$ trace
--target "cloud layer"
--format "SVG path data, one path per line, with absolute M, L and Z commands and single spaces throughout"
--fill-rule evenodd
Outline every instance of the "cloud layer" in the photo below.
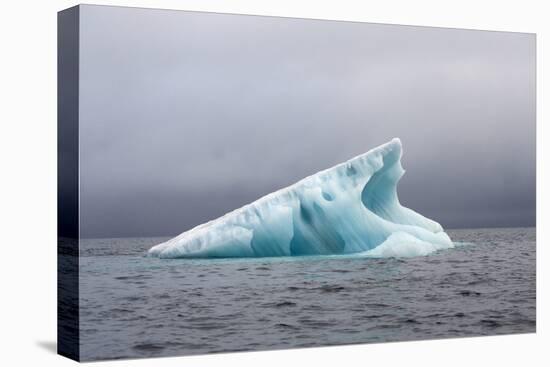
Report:
M 404 146 L 403 164 L 407 172 L 399 187 L 401 203 L 450 227 L 522 226 L 535 224 L 535 36 L 527 34 L 216 14 L 94 6 L 84 6 L 81 13 L 80 78 L 80 104 L 81 236 L 90 237 L 174 235 L 355 155 L 399 136 Z

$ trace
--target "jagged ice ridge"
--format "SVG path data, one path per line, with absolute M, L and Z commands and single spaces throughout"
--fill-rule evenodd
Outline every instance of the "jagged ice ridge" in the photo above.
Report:
M 438 223 L 400 205 L 396 190 L 397 183 L 404 173 L 401 163 L 402 147 L 400 140 L 396 138 L 391 141 L 345 162 L 305 178 L 292 185 L 274 192 L 216 219 L 193 228 L 166 242 L 156 245 L 149 250 L 148 255 L 161 258 L 264 257 L 353 254 L 370 257 L 400 257 L 426 255 L 436 250 L 453 247 L 453 243 Z

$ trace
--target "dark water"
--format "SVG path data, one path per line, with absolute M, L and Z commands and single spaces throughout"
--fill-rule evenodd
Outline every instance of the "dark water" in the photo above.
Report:
M 143 257 L 144 251 L 165 238 L 84 240 L 81 245 L 80 301 L 81 355 L 83 360 L 163 356 L 246 350 L 260 350 L 345 344 L 534 332 L 536 324 L 535 307 L 535 228 L 530 228 L 498 229 L 448 230 L 453 241 L 474 243 L 422 257 L 402 259 L 332 258 L 209 260 L 163 260 Z

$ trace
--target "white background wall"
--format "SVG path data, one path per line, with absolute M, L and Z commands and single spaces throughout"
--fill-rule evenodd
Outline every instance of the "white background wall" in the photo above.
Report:
M 0 7 L 0 242 L 3 248 L 0 263 L 0 363 L 5 366 L 25 365 L 34 366 L 69 365 L 73 362 L 54 354 L 56 331 L 56 12 L 78 3 L 63 0 L 33 1 L 4 1 Z M 546 211 L 549 201 L 548 157 L 549 147 L 542 144 L 543 138 L 550 139 L 547 127 L 543 126 L 548 105 L 543 89 L 549 85 L 549 72 L 541 69 L 548 65 L 550 47 L 546 41 L 550 39 L 548 13 L 543 1 L 514 1 L 472 0 L 452 1 L 420 0 L 358 1 L 252 0 L 106 1 L 96 0 L 96 4 L 105 4 L 326 19 L 528 32 L 537 32 L 538 61 L 537 188 L 538 205 L 537 262 L 537 335 L 524 335 L 321 348 L 272 352 L 239 353 L 204 356 L 155 359 L 154 366 L 182 366 L 199 364 L 204 366 L 335 365 L 357 366 L 376 365 L 469 366 L 496 366 L 541 365 L 550 358 L 542 347 L 549 342 L 548 264 L 550 260 L 546 246 L 549 242 L 548 215 Z M 101 362 L 93 366 L 150 366 L 153 360 L 135 360 L 120 362 Z

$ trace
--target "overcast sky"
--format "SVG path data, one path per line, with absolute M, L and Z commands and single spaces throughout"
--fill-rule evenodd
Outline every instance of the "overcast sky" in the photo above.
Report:
M 311 20 L 93 6 L 81 8 L 80 79 L 80 182 L 81 236 L 88 237 L 175 235 L 321 170 L 364 152 L 395 137 L 400 137 L 404 147 L 403 165 L 407 172 L 397 187 L 402 204 L 440 222 L 445 228 L 511 226 L 531 226 L 535 224 L 535 35 L 527 34 Z

